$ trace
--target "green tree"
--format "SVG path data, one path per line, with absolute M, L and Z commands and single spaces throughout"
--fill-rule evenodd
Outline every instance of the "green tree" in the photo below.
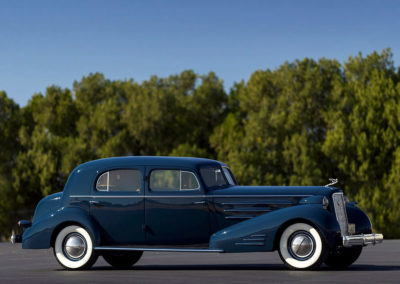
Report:
M 20 114 L 18 105 L 11 99 L 9 99 L 4 91 L 0 91 L 0 172 L 0 234 L 9 234 L 12 226 L 12 222 L 18 213 L 15 209 L 15 198 L 12 186 L 12 178 L 11 169 L 14 167 L 17 153 L 19 150 L 18 129 L 20 125 Z
M 214 127 L 220 123 L 225 115 L 224 110 L 226 95 L 223 88 L 223 83 L 212 72 L 200 77 L 192 71 L 185 71 L 178 75 L 174 75 L 164 79 L 155 76 L 139 85 L 133 86 L 128 94 L 128 102 L 123 119 L 127 126 L 131 139 L 138 142 L 138 150 L 134 154 L 159 155 L 168 155 L 173 151 L 175 155 L 193 155 L 199 153 L 207 153 L 212 156 L 212 150 L 209 144 L 209 137 Z M 197 86 L 198 79 L 200 82 Z
M 217 150 L 219 159 L 226 161 L 231 165 L 241 183 L 260 184 L 321 184 L 329 177 L 330 165 L 328 159 L 320 149 L 324 141 L 328 117 L 326 112 L 331 106 L 334 94 L 340 91 L 340 87 L 344 84 L 339 62 L 332 60 L 322 59 L 317 62 L 310 59 L 305 59 L 290 64 L 286 63 L 276 70 L 257 71 L 253 73 L 247 84 L 241 83 L 236 85 L 232 91 L 230 101 L 234 111 L 229 114 L 222 125 L 217 127 L 211 139 L 212 144 Z
M 69 172 L 62 171 L 62 166 L 63 158 L 66 153 L 69 137 L 75 135 L 75 126 L 77 111 L 70 90 L 53 87 L 47 88 L 45 96 L 41 94 L 35 94 L 27 105 L 22 111 L 21 116 L 23 117 L 21 126 L 18 133 L 18 137 L 21 144 L 21 149 L 18 153 L 15 164 L 12 170 L 13 176 L 13 186 L 16 199 L 19 208 L 24 208 L 31 213 L 38 200 L 45 196 L 54 192 L 61 191 L 68 176 Z
M 372 218 L 375 227 L 388 236 L 394 236 L 398 231 L 391 228 L 397 227 L 400 220 L 397 210 L 400 204 L 396 194 L 400 194 L 400 187 L 394 184 L 398 170 L 398 153 L 400 138 L 398 134 L 400 130 L 399 85 L 396 86 L 395 70 L 390 50 L 385 50 L 380 54 L 375 52 L 365 57 L 360 54 L 354 58 L 350 57 L 344 66 L 346 79 L 346 85 L 343 92 L 343 103 L 336 108 L 335 120 L 331 122 L 323 148 L 324 152 L 335 161 L 343 181 L 342 186 L 347 194 L 357 200 L 362 208 L 366 210 Z

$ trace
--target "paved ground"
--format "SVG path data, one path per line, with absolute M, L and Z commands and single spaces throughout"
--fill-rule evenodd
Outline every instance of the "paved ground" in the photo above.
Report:
M 289 282 L 360 283 L 400 283 L 400 240 L 387 240 L 382 244 L 365 248 L 359 260 L 347 270 L 337 271 L 330 270 L 325 265 L 316 271 L 309 271 L 303 272 L 286 270 L 277 253 L 254 253 L 232 254 L 202 253 L 165 253 L 147 252 L 133 268 L 128 270 L 113 270 L 101 257 L 90 271 L 66 271 L 62 269 L 54 258 L 52 250 L 22 250 L 20 245 L 14 245 L 7 243 L 0 243 L 0 283 L 64 283 L 68 282 L 83 283 L 109 283 L 113 282 L 126 283 L 204 283 L 208 284 L 221 283 L 276 283 Z

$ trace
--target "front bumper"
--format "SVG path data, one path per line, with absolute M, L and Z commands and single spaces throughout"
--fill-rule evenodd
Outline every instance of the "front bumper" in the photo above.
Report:
M 375 245 L 375 244 L 384 242 L 383 241 L 383 234 L 371 234 L 351 235 L 343 236 L 343 246 L 347 247 L 360 245 L 365 246 L 371 244 Z

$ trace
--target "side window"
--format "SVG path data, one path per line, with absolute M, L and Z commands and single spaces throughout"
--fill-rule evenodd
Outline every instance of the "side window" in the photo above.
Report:
M 181 190 L 190 190 L 199 189 L 199 184 L 195 175 L 191 172 L 185 171 L 181 171 Z
M 141 184 L 141 174 L 139 170 L 114 170 L 103 173 L 99 178 L 96 183 L 96 189 L 100 191 L 134 191 L 139 192 Z
M 150 179 L 150 188 L 155 191 L 159 191 L 163 190 L 167 191 L 174 190 L 180 190 L 180 175 L 179 177 L 180 171 L 178 170 L 155 170 L 151 172 Z
M 196 190 L 200 188 L 197 178 L 194 173 L 188 171 L 174 170 L 153 170 L 150 175 L 150 189 L 153 191 L 179 191 L 192 190 Z

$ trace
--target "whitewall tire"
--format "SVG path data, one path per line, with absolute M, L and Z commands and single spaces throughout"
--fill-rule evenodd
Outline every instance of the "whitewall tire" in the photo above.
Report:
M 296 223 L 287 227 L 283 232 L 280 238 L 279 247 L 279 255 L 287 267 L 294 270 L 307 270 L 315 268 L 321 265 L 321 263 L 326 259 L 326 249 L 325 244 L 317 229 L 310 225 L 305 223 Z
M 97 259 L 98 255 L 93 249 L 93 244 L 92 239 L 88 232 L 83 228 L 79 226 L 75 225 L 71 225 L 64 228 L 58 233 L 55 241 L 54 248 L 54 254 L 58 262 L 64 267 L 70 270 L 77 270 L 88 269 L 94 264 Z

